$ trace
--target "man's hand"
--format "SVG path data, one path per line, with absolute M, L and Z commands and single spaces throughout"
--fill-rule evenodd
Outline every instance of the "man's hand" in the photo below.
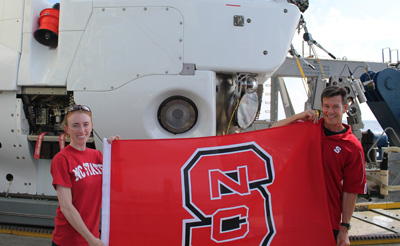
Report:
M 350 224 L 351 217 L 353 213 L 355 206 L 357 197 L 357 193 L 353 193 L 343 192 L 342 201 L 342 222 L 345 223 Z M 348 232 L 348 228 L 341 225 L 339 233 L 337 237 L 337 246 L 346 246 L 350 245 L 349 237 Z
M 315 124 L 319 123 L 318 122 L 318 116 L 316 112 L 316 111 L 309 109 L 303 112 L 298 114 L 297 120 L 310 121 L 311 121 Z
M 340 229 L 339 233 L 337 237 L 337 246 L 349 246 L 350 244 L 350 242 L 347 228 L 342 226 Z

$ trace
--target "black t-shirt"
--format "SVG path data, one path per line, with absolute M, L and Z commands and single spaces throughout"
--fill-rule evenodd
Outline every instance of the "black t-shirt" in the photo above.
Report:
M 331 136 L 345 133 L 345 132 L 349 129 L 345 128 L 341 131 L 339 132 L 335 132 L 331 131 L 328 129 L 324 127 L 324 130 L 325 136 Z

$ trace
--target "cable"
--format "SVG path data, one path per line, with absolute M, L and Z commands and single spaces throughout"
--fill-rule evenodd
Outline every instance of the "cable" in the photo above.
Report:
M 101 142 L 103 142 L 102 138 L 100 137 L 94 129 L 92 129 L 93 133 L 98 137 Z
M 338 75 L 341 76 L 343 74 L 344 70 L 346 67 L 347 65 L 348 71 L 351 77 L 353 75 L 357 69 L 362 68 L 364 69 L 365 73 L 369 74 L 368 73 L 368 72 L 364 66 L 360 65 L 356 67 L 353 71 L 351 71 L 349 65 L 347 64 L 345 64 L 340 74 Z
M 364 66 L 363 68 L 364 70 L 366 75 L 368 76 L 369 80 L 373 80 L 372 79 L 369 74 L 367 70 L 367 68 L 366 70 Z
M 362 69 L 363 67 L 365 71 L 366 71 L 364 66 L 360 65 L 358 66 L 353 70 L 352 74 L 354 74 L 357 69 L 361 67 Z
M 343 68 L 340 74 L 339 73 L 339 78 L 341 76 L 344 71 L 344 70 L 346 67 L 347 66 L 349 70 L 350 70 L 350 69 L 347 63 L 346 63 Z
M 233 116 L 234 116 L 237 109 L 239 105 L 239 98 L 237 98 L 236 103 L 236 105 L 234 111 L 232 113 L 228 126 L 226 133 L 226 136 L 229 132 L 229 130 L 232 122 Z
M 306 82 L 306 78 L 304 72 L 300 63 L 300 58 L 305 63 L 311 68 L 314 70 L 316 68 L 313 66 L 305 60 L 298 54 L 293 45 L 292 43 L 290 48 L 289 53 L 295 58 L 300 71 L 302 75 L 303 86 L 308 97 L 309 95 L 310 97 L 311 93 L 308 85 Z
M 315 56 L 316 57 L 322 73 L 325 79 L 327 79 L 327 78 L 324 72 L 322 65 L 318 56 L 315 50 L 314 46 L 311 45 L 311 47 Z

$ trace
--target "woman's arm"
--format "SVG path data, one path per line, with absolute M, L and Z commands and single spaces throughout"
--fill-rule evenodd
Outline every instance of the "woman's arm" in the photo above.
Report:
M 90 246 L 105 246 L 105 244 L 99 239 L 94 236 L 89 230 L 86 226 L 81 216 L 72 203 L 72 194 L 71 189 L 57 184 L 57 194 L 60 207 L 63 214 L 71 225 L 83 236 Z

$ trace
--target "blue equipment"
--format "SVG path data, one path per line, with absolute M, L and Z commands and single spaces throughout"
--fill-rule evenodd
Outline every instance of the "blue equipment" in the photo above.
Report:
M 387 68 L 376 73 L 371 71 L 363 74 L 360 78 L 361 82 L 363 82 L 368 105 L 381 126 L 386 132 L 389 138 L 390 142 L 396 146 L 400 146 L 400 141 L 398 137 L 400 134 L 400 70 L 393 68 Z M 390 130 L 385 130 L 389 127 L 393 128 L 394 132 Z

